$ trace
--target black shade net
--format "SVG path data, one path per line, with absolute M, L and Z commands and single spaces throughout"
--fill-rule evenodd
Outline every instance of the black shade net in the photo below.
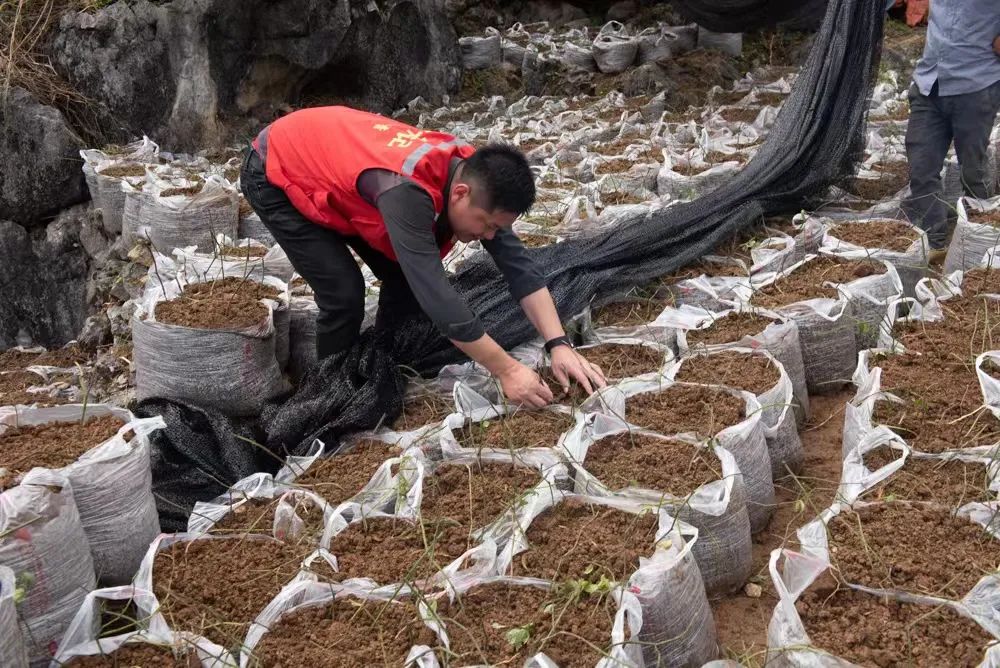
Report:
M 830 0 L 808 59 L 766 139 L 755 156 L 738 175 L 707 196 L 626 221 L 609 230 L 530 251 L 548 272 L 548 286 L 564 319 L 579 313 L 596 297 L 618 294 L 680 269 L 768 216 L 795 212 L 852 169 L 862 150 L 865 115 L 878 67 L 884 19 L 884 0 Z M 142 401 L 136 412 L 142 416 L 161 414 L 169 426 L 153 435 L 153 476 L 163 530 L 183 530 L 193 502 L 214 497 L 242 477 L 261 470 L 274 470 L 285 454 L 304 454 L 316 438 L 325 441 L 328 451 L 336 450 L 340 437 L 393 420 L 400 414 L 405 384 L 401 364 L 427 375 L 464 358 L 425 317 L 395 322 L 380 316 L 379 328 L 366 331 L 353 348 L 323 361 L 308 373 L 295 393 L 270 404 L 254 425 L 161 398 Z M 506 289 L 506 283 L 487 254 L 481 253 L 467 261 L 453 281 L 472 309 L 480 315 L 490 335 L 507 349 L 531 339 L 536 333 Z M 740 2 L 705 0 L 703 4 L 730 8 Z

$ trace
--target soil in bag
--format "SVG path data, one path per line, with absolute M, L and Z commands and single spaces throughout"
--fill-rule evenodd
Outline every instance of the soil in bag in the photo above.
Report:
M 250 499 L 234 507 L 211 528 L 210 533 L 217 535 L 235 535 L 258 534 L 272 536 L 274 529 L 274 515 L 280 503 L 280 498 L 268 499 Z M 280 535 L 274 537 L 297 546 L 308 555 L 318 545 L 324 529 L 324 514 L 322 509 L 310 500 L 288 500 L 294 509 L 295 513 L 303 522 L 302 532 L 293 537 Z
M 664 304 L 655 300 L 638 298 L 613 302 L 594 310 L 592 320 L 596 327 L 630 327 L 648 324 L 655 319 L 664 308 Z
M 370 666 L 403 666 L 412 647 L 416 645 L 437 646 L 437 639 L 433 631 L 424 624 L 415 605 L 409 602 L 369 601 L 346 597 L 323 605 L 306 607 L 284 615 L 272 625 L 253 650 L 248 664 L 250 668 L 304 668 L 335 667 L 366 668 Z
M 28 388 L 39 386 L 49 385 L 57 381 L 63 381 L 75 384 L 75 379 L 70 375 L 50 377 L 46 380 L 37 374 L 26 371 L 12 371 L 0 373 L 0 406 L 15 405 L 35 405 L 39 407 L 58 405 L 68 403 L 68 399 L 61 397 L 53 397 L 46 393 L 29 392 Z
M 995 226 L 1000 226 L 1000 210 L 995 210 L 986 212 L 978 211 L 969 211 L 968 214 L 969 221 L 974 223 Z
M 538 652 L 543 652 L 561 668 L 592 668 L 611 651 L 610 642 L 616 607 L 611 597 L 605 592 L 589 595 L 583 592 L 579 583 L 566 583 L 550 590 L 531 586 L 511 586 L 500 582 L 474 588 L 440 609 L 438 613 L 448 631 L 451 665 L 469 665 L 518 666 Z
M 882 249 L 897 252 L 906 252 L 919 238 L 919 234 L 913 227 L 902 222 L 890 220 L 872 220 L 858 223 L 847 223 L 835 226 L 830 232 L 835 239 L 866 249 Z
M 302 556 L 301 551 L 287 544 L 271 540 L 251 540 L 246 537 L 216 540 L 206 539 L 177 542 L 162 550 L 156 555 L 153 567 L 153 590 L 160 604 L 160 610 L 171 629 L 199 634 L 225 648 L 236 648 L 242 643 L 251 622 L 286 584 L 298 574 Z
M 28 352 L 12 349 L 0 352 L 0 372 L 22 370 L 30 366 L 51 366 L 65 368 L 87 363 L 89 358 L 87 353 L 75 345 L 71 345 L 66 347 L 49 351 L 39 352 Z
M 222 246 L 219 250 L 219 254 L 226 257 L 243 258 L 249 259 L 254 258 L 260 258 L 266 255 L 268 251 L 267 247 L 249 245 L 237 246 L 228 245 Z
M 146 175 L 146 169 L 145 165 L 136 163 L 125 163 L 112 165 L 97 172 L 99 174 L 106 177 L 115 178 L 138 177 L 142 177 Z
M 1000 561 L 1000 544 L 980 525 L 954 515 L 953 511 L 916 507 L 895 503 L 887 503 L 842 512 L 828 523 L 831 559 L 841 578 L 846 582 L 876 589 L 898 590 L 956 600 L 966 595 L 983 576 L 995 572 Z
M 882 368 L 881 389 L 902 399 L 902 403 L 885 400 L 877 401 L 872 421 L 887 426 L 899 434 L 915 450 L 927 453 L 936 453 L 1000 442 L 1000 425 L 990 412 L 982 408 L 983 402 L 981 391 L 970 360 L 964 362 L 961 358 L 906 353 L 882 357 L 876 363 Z
M 255 281 L 236 278 L 227 278 L 206 282 L 187 285 L 178 297 L 158 303 L 155 307 L 155 317 L 157 322 L 200 329 L 240 329 L 259 325 L 267 316 L 267 307 L 259 300 L 278 298 L 278 289 Z
M 468 424 L 455 432 L 459 442 L 464 447 L 478 449 L 490 448 L 505 450 L 517 450 L 526 448 L 543 447 L 554 448 L 562 434 L 575 426 L 574 416 L 554 411 L 541 410 L 539 411 L 518 411 L 514 414 Z
M 709 438 L 726 428 L 740 423 L 746 416 L 744 399 L 734 396 L 719 388 L 695 386 L 673 385 L 663 391 L 640 394 L 626 399 L 626 418 L 629 423 L 666 435 L 685 433 L 692 433 L 701 438 Z
M 702 485 L 722 478 L 721 464 L 713 451 L 676 440 L 666 440 L 638 434 L 624 433 L 597 440 L 589 449 L 583 467 L 611 490 L 618 490 L 629 487 L 637 487 L 669 493 L 672 497 L 684 497 L 692 493 Z
M 62 665 L 66 668 L 202 668 L 202 664 L 195 650 L 189 648 L 181 650 L 181 654 L 175 654 L 172 648 L 153 644 L 145 643 L 141 644 L 127 644 L 112 652 L 98 655 L 77 657 Z
M 463 545 L 451 545 L 440 536 L 435 525 L 388 517 L 365 518 L 353 523 L 332 539 L 329 550 L 338 559 L 338 573 L 330 577 L 336 582 L 352 578 L 369 578 L 381 585 L 418 582 L 429 578 L 460 556 L 465 550 Z
M 1000 302 L 977 295 L 976 287 L 983 284 L 982 277 L 996 272 L 985 272 L 980 276 L 973 275 L 965 280 L 963 286 L 964 296 L 940 302 L 945 319 L 932 322 L 913 322 L 899 321 L 894 325 L 893 336 L 907 351 L 925 353 L 947 360 L 953 366 L 972 370 L 975 356 L 982 352 L 996 349 L 1000 340 Z M 964 359 L 955 355 L 956 351 L 968 352 L 968 358 Z M 987 291 L 1000 288 L 999 284 L 993 288 L 987 287 Z
M 981 463 L 972 463 L 959 460 L 919 459 L 910 456 L 900 469 L 872 490 L 866 497 L 875 500 L 899 500 L 931 502 L 954 508 L 973 502 L 986 502 L 994 499 L 997 493 L 988 490 L 987 466 Z M 866 467 L 873 472 L 900 458 L 900 452 L 884 445 L 865 454 L 863 458 Z
M 449 397 L 431 393 L 424 393 L 407 397 L 404 401 L 402 414 L 391 424 L 392 428 L 398 431 L 411 431 L 427 425 L 440 423 L 450 414 L 455 413 L 455 406 L 453 400 Z
M 696 330 L 689 330 L 685 332 L 688 347 L 692 348 L 699 344 L 706 345 L 712 345 L 736 342 L 747 336 L 755 336 L 761 333 L 770 325 L 776 321 L 768 317 L 747 312 L 731 313 L 713 322 L 708 328 Z
M 665 355 L 664 351 L 648 346 L 607 343 L 590 347 L 577 349 L 578 353 L 590 362 L 600 367 L 607 381 L 616 381 L 650 372 L 656 372 L 663 366 Z M 556 379 L 551 367 L 540 368 L 539 373 L 556 395 L 562 395 L 562 384 Z M 585 399 L 588 395 L 578 383 L 571 381 L 570 390 L 565 396 L 577 400 Z
M 675 380 L 682 382 L 723 385 L 747 391 L 758 396 L 773 389 L 781 379 L 780 372 L 771 360 L 762 355 L 731 351 L 726 351 L 711 355 L 687 357 L 681 365 Z
M 94 416 L 86 417 L 83 421 L 59 422 L 10 428 L 0 436 L 0 490 L 5 490 L 17 484 L 21 476 L 37 466 L 55 469 L 70 465 L 86 452 L 113 437 L 124 424 L 119 418 L 109 415 L 98 417 Z M 131 440 L 132 435 L 130 431 L 125 435 L 126 440 Z
M 858 665 L 869 666 L 938 668 L 942 666 L 971 668 L 982 663 L 986 647 L 995 640 L 976 623 L 946 608 L 903 603 L 845 588 L 813 587 L 797 601 L 796 607 L 813 646 Z
M 909 164 L 905 161 L 885 163 L 877 163 L 870 169 L 878 174 L 877 178 L 854 178 L 849 180 L 845 187 L 847 191 L 867 201 L 872 202 L 883 200 L 896 194 L 909 184 Z
M 344 453 L 337 453 L 318 459 L 303 473 L 294 480 L 294 486 L 312 491 L 334 505 L 347 500 L 359 493 L 370 481 L 380 466 L 388 459 L 399 456 L 400 450 L 384 442 L 371 440 L 360 440 L 352 450 Z
M 513 557 L 512 575 L 542 578 L 556 582 L 579 580 L 594 583 L 605 581 L 623 583 L 639 568 L 639 558 L 652 556 L 657 528 L 657 516 L 653 513 L 635 514 L 600 505 L 594 505 L 575 499 L 569 499 L 553 506 L 534 519 L 526 533 L 529 549 Z
M 887 270 L 883 264 L 868 260 L 844 260 L 826 256 L 809 261 L 788 275 L 778 279 L 772 284 L 756 292 L 752 298 L 753 304 L 762 308 L 776 309 L 806 300 L 818 298 L 839 299 L 839 294 L 836 288 L 823 285 L 825 283 L 846 284 L 865 277 L 884 274 Z
M 443 465 L 424 478 L 420 514 L 425 527 L 432 528 L 438 544 L 443 546 L 446 554 L 462 553 L 478 544 L 476 532 L 502 517 L 505 512 L 515 510 L 525 503 L 526 494 L 541 481 L 541 474 L 534 468 L 504 463 L 477 463 Z

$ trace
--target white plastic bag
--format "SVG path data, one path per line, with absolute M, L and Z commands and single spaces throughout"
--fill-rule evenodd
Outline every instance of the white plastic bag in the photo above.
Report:
M 7 666 L 11 668 L 28 668 L 28 658 L 27 651 L 18 622 L 15 593 L 16 583 L 14 571 L 6 566 L 0 565 L 0 665 Z
M 1000 197 L 987 200 L 977 200 L 973 198 L 961 198 L 958 202 L 958 220 L 945 259 L 943 273 L 949 274 L 957 270 L 968 270 L 979 267 L 987 251 L 1000 246 L 1000 226 L 971 222 L 969 218 L 970 212 L 985 213 L 994 213 L 1000 210 Z
M 629 36 L 627 31 L 623 25 L 616 21 L 611 21 L 602 27 L 593 43 L 593 56 L 599 70 L 606 74 L 617 74 L 626 70 L 635 60 L 639 46 L 639 42 Z
M 205 178 L 200 191 L 192 196 L 183 194 L 163 196 L 163 192 L 190 184 L 186 181 L 174 182 L 148 172 L 146 189 L 150 196 L 142 208 L 143 225 L 149 228 L 148 235 L 153 247 L 163 254 L 170 254 L 174 249 L 195 245 L 200 251 L 211 252 L 217 234 L 221 234 L 236 239 L 238 228 L 238 197 L 233 185 L 220 176 L 210 175 Z
M 746 503 L 746 486 L 733 455 L 720 446 L 705 442 L 691 445 L 712 450 L 721 464 L 721 478 L 705 483 L 685 497 L 676 496 L 668 489 L 649 489 L 633 486 L 613 491 L 587 470 L 586 456 L 589 448 L 602 439 L 626 433 L 668 440 L 672 439 L 644 430 L 639 430 L 614 417 L 595 414 L 586 430 L 578 436 L 566 440 L 564 448 L 574 468 L 574 486 L 577 493 L 604 496 L 618 496 L 664 510 L 672 516 L 698 529 L 699 535 L 692 550 L 710 597 L 732 592 L 742 587 L 749 576 L 752 564 L 752 549 L 750 527 Z
M 461 53 L 461 60 L 463 69 L 470 70 L 487 69 L 500 66 L 502 59 L 502 52 L 501 35 L 496 28 L 487 27 L 485 37 L 471 36 L 459 38 L 459 46 Z
M 99 581 L 120 585 L 131 580 L 149 543 L 159 532 L 159 522 L 151 486 L 149 434 L 166 426 L 161 417 L 138 419 L 127 410 L 108 405 L 95 404 L 86 406 L 74 405 L 29 409 L 10 416 L 0 416 L 0 434 L 11 425 L 29 426 L 61 422 L 78 422 L 84 414 L 88 417 L 114 416 L 124 423 L 115 436 L 89 450 L 72 463 L 54 471 L 70 481 L 81 521 L 93 558 L 93 566 Z M 124 438 L 130 431 L 131 441 Z
M 828 229 L 824 235 L 821 247 L 824 253 L 851 260 L 872 259 L 885 261 L 893 265 L 899 275 L 904 296 L 913 297 L 916 284 L 927 274 L 927 254 L 929 250 L 926 233 L 917 227 L 911 228 L 918 237 L 907 250 L 902 252 L 881 248 L 863 248 L 836 238 L 836 231 Z M 852 225 L 852 221 L 841 221 L 839 225 Z M 870 221 L 857 221 L 861 224 Z
M 24 591 L 24 597 L 18 607 L 20 625 L 32 666 L 47 666 L 52 652 L 86 594 L 96 586 L 92 559 L 68 479 L 48 469 L 36 468 L 29 472 L 19 485 L 0 494 L 0 563 L 14 570 L 16 586 Z

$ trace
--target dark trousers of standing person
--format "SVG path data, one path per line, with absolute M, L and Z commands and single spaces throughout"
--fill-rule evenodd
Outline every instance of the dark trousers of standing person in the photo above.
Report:
M 263 164 L 257 150 L 250 149 L 244 160 L 241 175 L 241 187 L 246 198 L 286 254 L 298 274 L 302 276 L 313 290 L 319 312 L 316 323 L 317 356 L 321 359 L 350 347 L 357 338 L 364 318 L 365 286 L 361 269 L 351 254 L 350 248 L 365 262 L 381 282 L 377 323 L 382 325 L 388 317 L 396 319 L 419 312 L 420 308 L 398 264 L 371 248 L 358 237 L 344 235 L 310 221 L 297 210 L 282 190 L 267 181 Z
M 992 186 L 987 157 L 990 136 L 1000 103 L 1000 81 L 982 90 L 973 93 L 945 96 L 938 95 L 936 82 L 928 96 L 921 94 L 915 83 L 911 85 L 908 95 L 910 111 L 905 143 L 910 172 L 910 195 L 904 207 L 912 222 L 925 230 L 932 250 L 944 249 L 947 243 L 949 203 L 944 201 L 941 173 L 950 145 L 954 141 L 964 193 L 977 198 L 985 198 L 991 195 Z

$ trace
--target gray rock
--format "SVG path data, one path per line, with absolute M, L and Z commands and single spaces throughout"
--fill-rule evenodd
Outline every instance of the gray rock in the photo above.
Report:
M 606 21 L 618 21 L 624 23 L 636 16 L 639 10 L 639 3 L 635 0 L 620 0 L 609 7 L 605 15 Z
M 87 280 L 89 269 L 88 256 L 79 242 L 79 219 L 66 218 L 33 232 L 11 221 L 0 221 L 0 288 L 0 349 L 15 345 L 19 330 L 23 330 L 37 343 L 47 347 L 58 346 L 74 338 L 82 327 L 88 313 Z
M 5 106 L 0 107 L 0 206 L 0 219 L 6 219 L 27 226 L 37 225 L 40 220 L 68 206 L 88 198 L 82 171 L 82 162 L 78 153 L 84 145 L 70 129 L 61 113 L 55 108 L 42 104 L 27 91 L 16 87 L 9 90 Z
M 395 0 L 365 4 L 351 0 L 289 0 L 279 3 L 262 0 L 235 3 L 228 0 L 175 0 L 166 3 L 138 2 L 117 2 L 94 12 L 64 14 L 49 50 L 61 74 L 80 91 L 100 103 L 106 116 L 120 121 L 127 135 L 146 133 L 173 150 L 197 150 L 224 143 L 230 130 L 220 119 L 251 114 L 266 122 L 282 107 L 302 99 L 340 101 L 387 113 L 420 95 L 433 100 L 458 89 L 460 78 L 457 39 L 441 0 Z
M 76 338 L 80 345 L 87 349 L 93 350 L 112 341 L 111 323 L 107 314 L 101 312 L 87 318 L 79 334 Z

